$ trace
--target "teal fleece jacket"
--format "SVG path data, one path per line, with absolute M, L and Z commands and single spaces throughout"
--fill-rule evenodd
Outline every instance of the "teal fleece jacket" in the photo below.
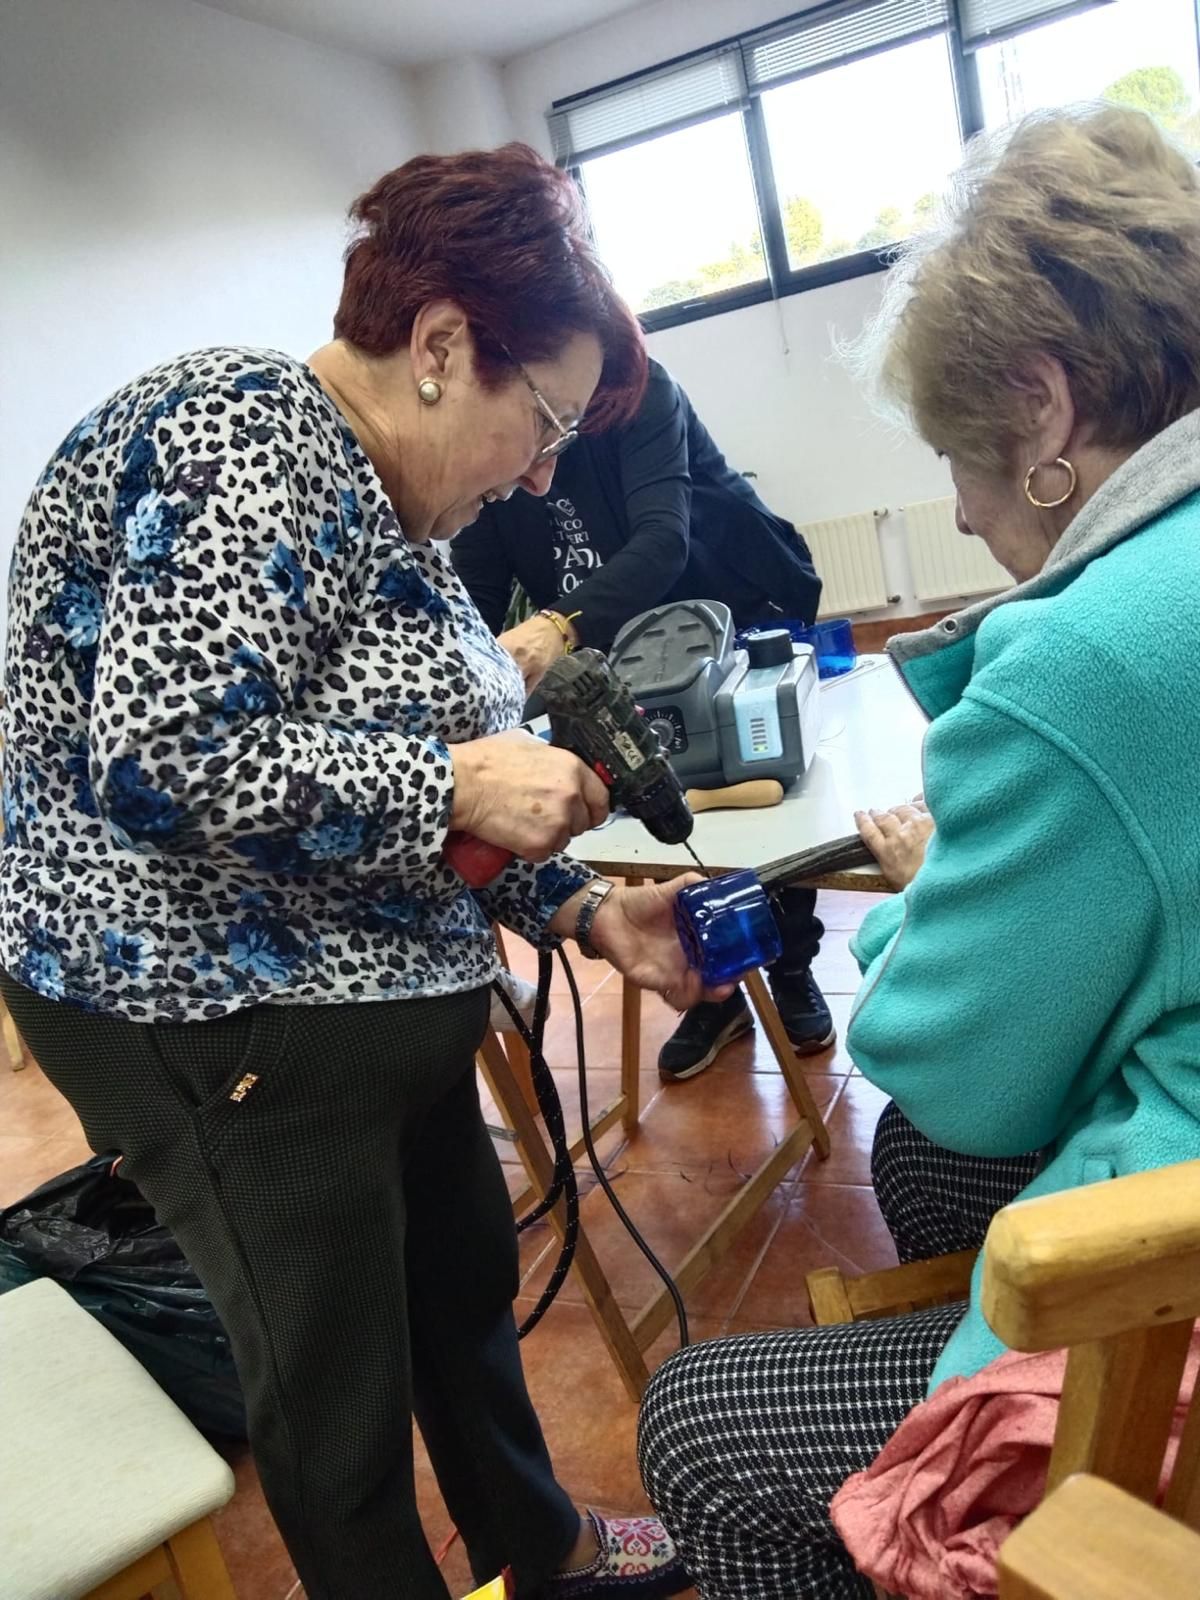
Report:
M 923 866 L 908 889 L 868 914 L 853 947 L 864 973 L 847 1040 L 855 1063 L 929 1139 L 952 1150 L 994 1158 L 1044 1150 L 1044 1165 L 1021 1199 L 1200 1156 L 1200 491 L 1200 413 L 1193 413 L 1143 447 L 1094 495 L 1062 536 L 1039 577 L 925 631 L 891 641 L 889 652 L 930 721 L 924 748 L 925 795 L 936 825 Z M 968 1310 L 935 1369 L 929 1390 L 951 1376 L 972 1374 L 1004 1350 L 981 1314 L 978 1264 Z

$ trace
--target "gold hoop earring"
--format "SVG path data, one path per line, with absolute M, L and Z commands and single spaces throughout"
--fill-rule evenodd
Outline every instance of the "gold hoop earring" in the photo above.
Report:
M 1024 482 L 1024 492 L 1030 504 L 1041 509 L 1051 509 L 1063 506 L 1073 495 L 1077 486 L 1077 471 L 1069 460 L 1060 457 L 1052 464 L 1065 470 L 1068 475 L 1068 485 L 1063 494 L 1056 499 L 1044 500 L 1037 498 L 1032 491 L 1032 482 L 1034 475 L 1042 464 L 1036 462 L 1027 472 Z
M 442 397 L 443 393 L 442 385 L 436 380 L 431 378 L 425 378 L 417 385 L 417 391 L 420 401 L 427 406 L 436 405 Z

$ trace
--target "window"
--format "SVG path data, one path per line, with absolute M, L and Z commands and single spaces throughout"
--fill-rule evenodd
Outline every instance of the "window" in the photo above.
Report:
M 960 157 L 962 141 L 981 128 L 1002 126 L 1034 109 L 1104 97 L 1146 109 L 1200 158 L 1200 52 L 1196 0 L 823 0 L 798 15 L 556 104 L 549 117 L 556 158 L 575 172 L 585 193 L 599 248 L 622 292 L 650 330 L 886 267 L 890 249 L 925 220 Z
M 736 111 L 584 163 L 579 167 L 594 230 L 611 274 L 629 303 L 637 312 L 650 312 L 744 286 L 765 284 L 767 270 L 742 116 Z
M 975 57 L 985 127 L 1002 126 L 1033 110 L 1101 97 L 1148 111 L 1194 153 L 1200 156 L 1200 63 L 1197 52 L 1195 0 L 1117 0 L 978 49 Z
M 926 213 L 960 159 L 961 148 L 952 67 L 945 33 L 891 49 L 766 92 L 762 97 L 762 110 L 782 220 L 789 269 L 796 271 L 813 264 L 887 246 L 907 235 Z

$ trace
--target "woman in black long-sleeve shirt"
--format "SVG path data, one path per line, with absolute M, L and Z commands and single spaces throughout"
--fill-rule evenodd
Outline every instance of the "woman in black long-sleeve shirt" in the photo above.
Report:
M 716 599 L 729 606 L 737 626 L 787 617 L 812 622 L 822 588 L 806 546 L 791 524 L 770 511 L 743 476 L 729 466 L 680 386 L 653 360 L 645 398 L 632 422 L 603 434 L 581 436 L 561 458 L 545 499 L 525 493 L 484 507 L 478 520 L 453 540 L 452 560 L 481 613 L 519 663 L 531 692 L 568 643 L 608 650 L 624 622 L 666 599 Z M 824 929 L 815 916 L 815 891 L 787 891 L 779 909 L 785 953 L 770 973 L 772 989 L 790 1037 L 800 1053 L 816 1053 L 833 1043 L 832 1017 L 809 971 Z M 660 1055 L 660 1072 L 669 1079 L 692 1077 L 709 1065 L 725 1043 L 752 1027 L 751 1013 L 740 990 L 723 1004 L 703 1004 L 688 1012 Z M 501 632 L 517 581 L 539 611 L 507 632 Z

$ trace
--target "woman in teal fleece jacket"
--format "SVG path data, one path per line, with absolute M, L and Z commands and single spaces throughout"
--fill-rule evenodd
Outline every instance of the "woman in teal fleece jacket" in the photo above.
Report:
M 1200 1156 L 1200 631 L 1200 185 L 1195 168 L 1139 112 L 1096 108 L 1029 118 L 995 151 L 973 150 L 946 220 L 894 273 L 873 338 L 886 391 L 904 404 L 922 437 L 951 463 L 961 532 L 980 536 L 1015 579 L 1015 587 L 888 648 L 930 724 L 924 754 L 926 819 L 916 810 L 859 819 L 900 893 L 869 913 L 855 943 L 864 978 L 847 1039 L 858 1068 L 893 1097 L 876 1137 L 875 1185 L 902 1257 L 980 1244 L 991 1213 L 1008 1202 Z M 867 1324 L 719 1340 L 678 1353 L 656 1374 L 643 1405 L 639 1442 L 644 1481 L 706 1600 L 871 1596 L 831 1527 L 828 1500 L 848 1475 L 867 1466 L 912 1405 L 945 1378 L 973 1373 L 1003 1350 L 981 1316 L 978 1278 L 969 1303 Z

